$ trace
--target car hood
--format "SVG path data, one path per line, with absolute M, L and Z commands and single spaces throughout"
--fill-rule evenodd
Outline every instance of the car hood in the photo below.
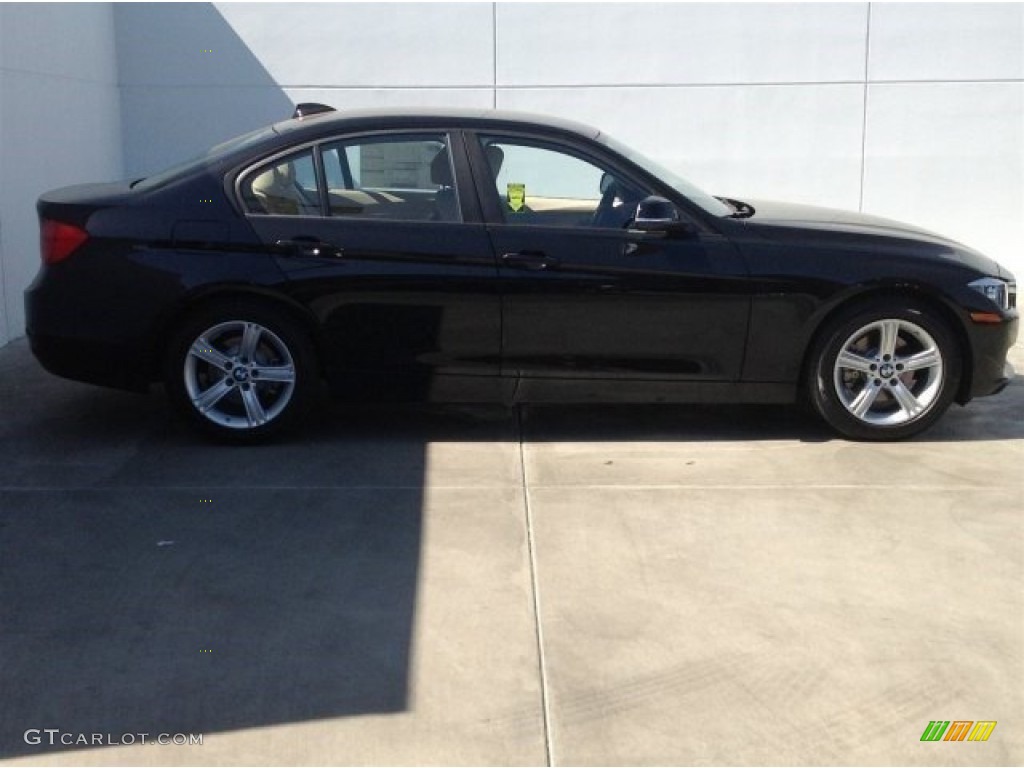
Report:
M 900 222 L 874 215 L 808 205 L 771 201 L 747 201 L 755 210 L 754 215 L 745 221 L 756 224 L 818 229 L 899 237 L 910 237 L 955 245 L 959 244 L 930 231 Z
M 923 244 L 937 247 L 928 249 L 931 255 L 950 258 L 989 274 L 1010 278 L 1010 274 L 993 260 L 954 240 L 916 226 L 874 215 L 800 204 L 759 200 L 746 201 L 754 210 L 754 215 L 740 221 L 752 228 L 780 228 L 784 230 L 807 230 L 879 237 L 907 241 L 915 245 Z

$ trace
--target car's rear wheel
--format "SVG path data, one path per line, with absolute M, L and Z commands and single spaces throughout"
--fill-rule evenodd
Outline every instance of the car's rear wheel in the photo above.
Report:
M 180 326 L 169 344 L 165 368 L 165 383 L 172 402 L 194 423 L 209 434 L 233 441 L 250 441 L 265 437 L 293 423 L 304 413 L 312 388 L 314 371 L 312 346 L 301 328 L 287 316 L 271 308 L 257 304 L 237 303 L 221 308 L 208 308 L 191 316 Z
M 931 426 L 944 412 L 952 402 L 960 380 L 962 362 L 958 345 L 947 323 L 925 306 L 893 300 L 885 300 L 851 310 L 836 319 L 824 330 L 812 355 L 808 385 L 812 404 L 829 425 L 845 436 L 861 440 L 897 440 L 917 434 Z

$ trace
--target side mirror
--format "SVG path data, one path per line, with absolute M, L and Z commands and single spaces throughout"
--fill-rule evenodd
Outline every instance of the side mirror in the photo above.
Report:
M 665 198 L 651 195 L 641 200 L 637 205 L 631 229 L 636 231 L 648 233 L 673 234 L 693 234 L 697 231 L 691 224 L 680 220 L 678 211 L 674 204 Z

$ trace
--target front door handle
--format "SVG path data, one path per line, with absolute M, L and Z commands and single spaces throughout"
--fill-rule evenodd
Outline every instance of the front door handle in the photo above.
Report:
M 293 254 L 308 257 L 343 258 L 343 249 L 331 244 L 312 237 L 299 236 L 292 239 L 283 239 L 275 241 L 276 246 Z
M 558 265 L 558 261 L 541 252 L 527 251 L 523 252 L 506 253 L 501 258 L 503 265 L 509 268 L 536 271 L 541 271 L 549 269 Z

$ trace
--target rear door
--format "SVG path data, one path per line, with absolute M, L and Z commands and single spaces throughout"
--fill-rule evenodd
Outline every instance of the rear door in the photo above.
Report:
M 387 399 L 491 400 L 502 396 L 499 378 L 500 312 L 496 264 L 468 174 L 461 134 L 453 131 L 370 132 L 329 139 L 273 159 L 239 176 L 237 188 L 251 224 L 290 279 L 290 294 L 313 311 L 323 327 L 322 345 L 328 377 L 338 392 Z

